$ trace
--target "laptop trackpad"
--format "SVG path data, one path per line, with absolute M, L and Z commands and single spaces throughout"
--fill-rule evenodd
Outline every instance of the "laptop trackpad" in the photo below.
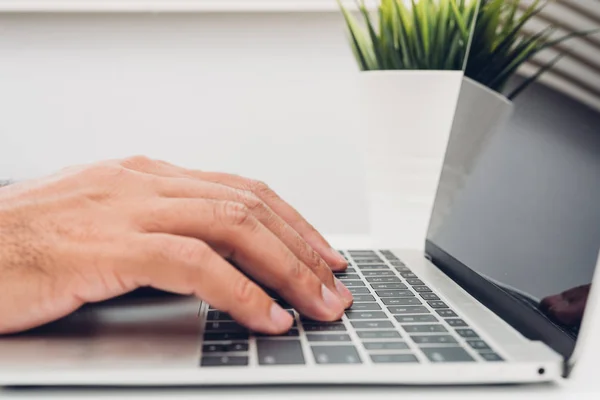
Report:
M 198 315 L 201 302 L 195 298 L 179 296 L 160 296 L 156 297 L 137 297 L 121 298 L 107 302 L 86 306 L 66 318 L 27 332 L 5 337 L 0 342 L 0 352 L 4 361 L 8 361 L 15 366 L 72 367 L 76 365 L 99 367 L 112 365 L 129 366 L 176 365 L 188 366 L 198 364 L 200 356 L 199 338 L 201 326 Z

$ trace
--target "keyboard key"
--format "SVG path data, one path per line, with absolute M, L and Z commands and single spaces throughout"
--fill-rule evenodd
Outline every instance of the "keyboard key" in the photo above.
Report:
M 401 279 L 395 276 L 385 276 L 383 277 L 370 277 L 366 278 L 366 281 L 372 284 L 385 283 L 392 283 L 401 284 L 405 288 L 407 287 L 403 284 Z
M 377 271 L 362 271 L 362 272 L 365 277 L 384 276 L 395 276 L 394 272 L 390 270 L 383 270 L 379 271 L 375 270 Z
M 348 287 L 349 291 L 354 295 L 355 294 L 369 294 L 370 292 L 368 288 L 364 287 Z
M 425 286 L 420 286 L 420 285 L 418 286 L 413 286 L 413 289 L 418 292 L 431 292 L 431 289 L 429 287 Z
M 250 337 L 248 332 L 211 332 L 204 334 L 204 341 L 218 341 L 239 340 L 246 340 Z
M 501 358 L 498 354 L 491 352 L 487 352 L 483 353 L 484 352 L 478 354 L 487 361 L 493 362 L 497 362 L 504 361 L 502 357 Z
M 438 322 L 437 318 L 430 314 L 428 315 L 399 315 L 395 316 L 395 318 L 398 322 L 403 323 L 421 323 Z
M 388 291 L 384 290 L 382 291 L 376 291 L 377 295 L 382 298 L 387 297 L 399 298 L 408 297 L 413 297 L 415 296 L 411 291 L 407 290 L 396 290 Z
M 391 290 L 398 290 L 407 289 L 407 286 L 401 283 L 372 283 L 371 285 L 373 289 L 380 290 L 384 289 Z
M 248 343 L 246 342 L 241 342 L 237 343 L 232 343 L 225 345 L 225 351 L 230 352 L 243 352 L 248 351 L 249 347 Z
M 354 258 L 355 263 L 360 266 L 360 265 L 371 264 L 382 263 L 383 261 L 382 259 L 378 258 L 358 258 L 360 259 Z
M 257 332 L 253 334 L 258 337 L 298 337 L 299 335 L 299 333 L 297 329 L 290 329 L 290 330 L 282 334 L 276 335 L 276 336 L 260 333 Z
M 410 337 L 414 342 L 420 345 L 439 344 L 458 344 L 457 340 L 453 337 L 449 335 L 414 335 Z
M 233 318 L 227 313 L 220 311 L 216 310 L 218 311 L 209 311 L 207 314 L 207 320 L 210 321 L 233 321 Z
M 461 336 L 465 338 L 479 338 L 478 334 L 474 331 L 471 329 L 455 329 L 456 332 Z
M 428 301 L 429 306 L 433 308 L 448 308 L 448 307 L 444 302 L 440 301 Z
M 394 266 L 394 270 L 395 269 L 400 272 L 411 272 L 411 270 L 407 267 L 405 265 L 401 265 L 399 266 Z M 392 264 L 393 266 L 393 263 Z
M 328 322 L 315 320 L 310 318 L 306 316 L 301 316 L 300 318 L 303 324 L 304 323 L 316 325 L 333 324 L 339 324 L 343 323 L 341 318 L 335 321 L 330 321 Z
M 425 300 L 439 300 L 439 298 L 436 294 L 432 293 L 420 293 L 419 295 Z
M 360 364 L 361 360 L 355 347 L 353 346 L 311 346 L 312 351 L 316 362 L 319 364 Z
M 441 317 L 446 318 L 454 318 L 459 316 L 453 311 L 449 309 L 438 309 L 436 310 L 435 310 Z
M 225 348 L 225 344 L 208 344 L 203 346 L 202 351 L 204 353 L 217 353 L 224 352 Z
M 383 331 L 357 331 L 358 337 L 365 340 L 382 339 L 400 339 L 401 335 L 399 332 L 390 330 L 385 330 Z
M 392 322 L 385 320 L 381 320 L 379 321 L 351 321 L 352 326 L 356 329 L 375 329 L 388 328 L 392 328 L 394 327 L 392 323 Z
M 372 263 L 378 262 L 380 263 L 384 261 L 381 258 L 376 255 L 362 255 L 360 256 L 352 256 L 352 260 L 357 263 L 374 262 Z
M 481 340 L 467 340 L 467 342 L 472 348 L 477 350 L 478 351 L 484 351 L 491 350 L 491 349 L 487 343 Z
M 315 332 L 336 331 L 346 331 L 345 325 L 341 324 L 304 324 L 303 327 L 305 331 L 310 332 Z
M 408 333 L 444 333 L 449 331 L 442 325 L 440 324 L 431 325 L 433 324 L 426 325 L 402 325 L 403 329 Z
M 209 321 L 206 323 L 205 330 L 207 332 L 244 332 L 248 329 L 244 327 L 235 322 L 227 322 L 215 321 L 213 322 Z
M 405 281 L 410 285 L 424 285 L 423 281 L 417 278 L 410 278 Z
M 400 275 L 404 278 L 417 278 L 417 277 L 414 273 L 410 272 L 400 272 Z
M 350 281 L 345 281 L 344 284 L 347 288 L 359 287 L 363 287 L 366 286 L 364 282 L 360 281 L 356 281 L 348 280 Z
M 356 271 L 351 265 L 345 270 L 343 271 L 345 272 L 339 272 L 341 273 L 354 274 L 356 273 Z M 337 277 L 337 274 L 340 274 L 338 273 L 336 273 L 336 275 Z
M 450 326 L 455 327 L 466 327 L 468 326 L 466 322 L 464 320 L 460 319 L 447 319 L 445 320 Z
M 305 362 L 301 345 L 300 340 L 282 340 L 260 339 L 256 341 L 257 347 L 257 352 L 259 365 L 291 365 L 304 364 Z
M 391 262 L 390 260 L 390 264 L 395 267 L 403 267 L 406 265 L 401 261 L 392 260 Z
M 201 366 L 204 367 L 234 366 L 248 366 L 248 356 L 204 356 L 201 360 Z
M 346 311 L 346 315 L 348 319 L 352 320 L 369 319 L 382 319 L 387 318 L 387 316 L 384 312 L 380 311 Z
M 420 348 L 423 352 L 428 358 L 431 362 L 471 362 L 475 361 L 465 350 L 459 347 L 446 347 L 444 348 Z
M 379 304 L 375 303 L 353 303 L 351 307 L 348 311 L 374 311 L 381 310 L 381 306 Z
M 410 354 L 391 354 L 387 355 L 379 354 L 372 354 L 370 356 L 373 363 L 417 363 L 418 359 L 414 355 Z
M 388 270 L 389 268 L 387 265 L 383 264 L 371 264 L 369 265 L 358 265 L 358 267 L 361 271 L 372 270 Z
M 404 342 L 363 342 L 364 348 L 371 351 L 380 350 L 404 350 L 409 349 L 408 345 Z
M 346 273 L 342 274 L 336 274 L 336 277 L 340 280 L 344 281 L 349 280 L 361 280 L 361 279 L 358 274 L 349 274 Z
M 348 253 L 352 256 L 359 256 L 364 255 L 375 256 L 377 255 L 375 251 L 373 250 L 348 250 Z
M 388 310 L 393 314 L 425 314 L 430 312 L 426 307 L 422 306 L 388 306 Z
M 241 343 L 219 344 L 207 344 L 203 346 L 202 353 L 211 353 L 234 352 L 243 352 L 248 351 L 248 342 L 239 342 Z
M 360 302 L 374 302 L 375 300 L 374 296 L 370 295 L 355 295 L 353 296 L 354 304 Z
M 351 341 L 350 335 L 346 334 L 316 334 L 310 333 L 305 336 L 309 342 L 346 342 Z
M 420 300 L 415 297 L 411 297 L 407 298 L 383 298 L 382 300 L 385 305 L 401 306 L 410 305 L 420 305 L 422 304 Z

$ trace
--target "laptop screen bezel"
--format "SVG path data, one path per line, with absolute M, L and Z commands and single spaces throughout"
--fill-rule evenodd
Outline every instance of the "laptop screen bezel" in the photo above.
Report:
M 541 314 L 523 304 L 498 286 L 489 281 L 455 258 L 428 238 L 425 244 L 425 252 L 429 260 L 437 267 L 471 295 L 528 339 L 542 342 L 551 348 L 565 359 L 565 366 L 573 354 L 577 340 L 570 336 L 559 327 Z

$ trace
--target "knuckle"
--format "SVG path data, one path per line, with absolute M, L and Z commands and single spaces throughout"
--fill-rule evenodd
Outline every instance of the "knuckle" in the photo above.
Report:
M 311 273 L 309 269 L 304 266 L 301 262 L 291 255 L 288 263 L 289 267 L 289 273 L 284 275 L 284 281 L 281 285 L 285 288 L 292 286 L 300 285 L 304 285 L 307 280 L 308 280 Z
M 266 209 L 266 205 L 257 195 L 250 191 L 242 191 L 240 196 L 243 203 L 250 211 L 259 212 L 264 212 Z
M 127 178 L 129 175 L 128 170 L 119 165 L 107 164 L 98 164 L 94 165 L 87 169 L 86 174 L 90 175 L 93 179 L 97 179 L 103 182 L 107 181 L 112 182 L 118 182 L 122 180 Z
M 324 261 L 318 253 L 307 245 L 308 244 L 304 244 L 305 248 L 305 253 L 306 253 L 305 257 L 307 261 L 307 265 L 308 264 L 314 267 L 319 268 L 324 266 Z
M 273 190 L 264 182 L 259 180 L 250 180 L 249 184 L 248 185 L 251 191 L 254 193 L 258 195 L 269 196 L 273 196 L 274 194 Z
M 219 217 L 223 222 L 227 226 L 239 227 L 243 226 L 247 226 L 252 224 L 253 220 L 251 212 L 247 206 L 241 203 L 228 201 L 222 203 L 219 212 L 220 216 Z
M 134 169 L 143 168 L 154 164 L 157 162 L 146 156 L 142 155 L 135 155 L 121 160 L 120 165 L 126 168 L 130 168 Z
M 256 291 L 256 286 L 248 279 L 240 277 L 234 285 L 234 291 L 233 295 L 236 303 L 240 304 L 244 304 L 249 302 L 255 297 Z
M 164 258 L 172 260 L 178 260 L 188 265 L 203 265 L 208 262 L 211 252 L 208 245 L 200 241 L 171 241 L 165 238 L 166 239 L 161 239 L 157 246 L 160 250 Z

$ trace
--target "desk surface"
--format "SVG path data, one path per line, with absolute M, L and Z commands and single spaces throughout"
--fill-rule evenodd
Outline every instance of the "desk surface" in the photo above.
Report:
M 0 396 L 4 399 L 32 399 L 36 398 L 61 399 L 142 399 L 146 400 L 157 399 L 196 399 L 200 398 L 221 399 L 242 399 L 247 400 L 258 399 L 262 400 L 286 398 L 288 400 L 316 398 L 321 399 L 343 399 L 347 400 L 372 398 L 381 399 L 423 400 L 432 399 L 483 399 L 489 400 L 502 399 L 518 399 L 525 398 L 529 400 L 542 399 L 546 400 L 587 399 L 597 398 L 599 391 L 565 383 L 553 385 L 541 385 L 505 387 L 442 388 L 362 387 L 339 388 L 325 387 L 237 388 L 159 389 L 29 389 L 10 389 L 0 390 Z
M 171 389 L 155 388 L 129 389 L 37 388 L 26 389 L 18 388 L 0 388 L 0 398 L 5 399 L 83 399 L 196 399 L 240 399 L 249 400 L 256 399 L 265 400 L 286 398 L 286 400 L 305 399 L 365 399 L 365 398 L 414 400 L 439 399 L 480 399 L 491 400 L 500 399 L 559 400 L 574 399 L 581 400 L 598 398 L 600 391 L 600 384 L 596 383 L 600 374 L 593 362 L 594 355 L 600 355 L 600 346 L 589 346 L 586 351 L 589 355 L 575 371 L 572 379 L 554 384 L 538 385 L 480 387 L 431 387 L 427 388 L 411 387 L 329 387 L 322 386 L 302 387 L 253 387 L 231 388 L 191 388 Z M 351 248 L 370 247 L 369 237 L 342 237 L 329 237 L 332 244 L 341 248 Z

